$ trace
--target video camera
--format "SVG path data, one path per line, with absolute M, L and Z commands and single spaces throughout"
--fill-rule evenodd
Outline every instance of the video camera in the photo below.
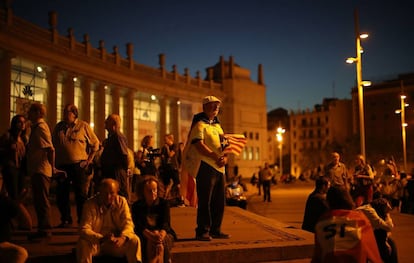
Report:
M 161 156 L 161 152 L 160 148 L 156 148 L 156 149 L 151 148 L 149 149 L 148 150 L 147 158 L 150 160 L 154 160 L 156 157 L 160 157 Z

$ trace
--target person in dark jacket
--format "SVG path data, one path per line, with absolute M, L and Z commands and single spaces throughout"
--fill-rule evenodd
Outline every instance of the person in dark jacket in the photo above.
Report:
M 116 180 L 119 184 L 119 194 L 129 200 L 128 173 L 128 149 L 127 140 L 125 136 L 120 132 L 121 122 L 120 116 L 116 114 L 110 114 L 105 121 L 105 128 L 108 132 L 108 137 L 103 143 L 103 149 L 102 154 L 100 158 L 103 178 L 111 178 Z
M 306 203 L 303 221 L 302 225 L 302 229 L 311 232 L 315 233 L 315 226 L 320 216 L 326 212 L 329 208 L 326 199 L 326 194 L 330 186 L 329 180 L 325 177 L 320 177 L 315 180 L 315 188 L 313 192 L 308 196 Z
M 0 137 L 0 169 L 2 170 L 4 187 L 11 199 L 16 200 L 19 195 L 25 190 L 27 190 L 24 181 L 26 173 L 25 159 L 26 155 L 26 148 L 28 140 L 26 133 L 26 118 L 22 115 L 15 115 L 11 121 L 10 129 Z

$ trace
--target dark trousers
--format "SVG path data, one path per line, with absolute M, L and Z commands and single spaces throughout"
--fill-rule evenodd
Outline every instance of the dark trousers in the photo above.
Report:
M 218 171 L 204 162 L 202 161 L 196 178 L 197 184 L 198 205 L 197 212 L 197 222 L 196 235 L 201 235 L 205 233 L 221 233 L 221 226 L 223 218 L 225 203 L 225 189 L 224 174 Z
M 51 209 L 49 199 L 49 194 L 51 178 L 39 173 L 33 174 L 31 179 L 32 187 L 33 200 L 38 222 L 38 231 L 44 231 L 51 228 L 50 217 L 51 219 Z
M 394 241 L 391 237 L 387 237 L 387 233 L 385 230 L 381 229 L 375 229 L 374 232 L 379 252 L 381 257 L 384 262 L 385 263 L 398 263 L 398 258 L 396 245 Z M 388 246 L 392 249 L 389 252 Z
M 257 182 L 258 191 L 258 195 L 261 195 L 262 182 L 259 180 L 258 184 Z
M 271 180 L 264 180 L 262 183 L 263 187 L 264 199 L 264 201 L 269 201 L 270 203 L 271 199 L 271 194 L 270 190 L 271 186 Z
M 57 167 L 67 173 L 67 178 L 58 178 L 56 191 L 57 205 L 59 209 L 61 216 L 61 222 L 72 222 L 70 199 L 71 186 L 74 189 L 77 212 L 77 218 L 78 222 L 80 222 L 83 206 L 88 197 L 88 193 L 92 175 L 87 175 L 85 169 L 80 167 L 80 163 L 76 163 L 72 164 L 68 164 Z
M 19 196 L 23 188 L 23 183 L 24 177 L 22 172 L 21 169 L 13 166 L 5 166 L 2 171 L 3 177 L 4 186 L 7 191 L 8 194 L 11 199 L 16 200 Z

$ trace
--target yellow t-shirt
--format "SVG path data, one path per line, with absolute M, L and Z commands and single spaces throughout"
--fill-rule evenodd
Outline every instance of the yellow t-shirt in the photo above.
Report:
M 215 122 L 210 124 L 203 121 L 200 121 L 192 128 L 189 139 L 191 142 L 198 139 L 202 140 L 210 149 L 218 155 L 222 155 L 222 150 L 220 137 L 224 134 L 223 130 L 219 123 Z M 197 151 L 194 151 L 195 154 L 197 154 L 200 160 L 203 161 L 211 166 L 221 173 L 225 173 L 225 168 L 217 166 L 216 161 L 211 158 L 204 155 Z

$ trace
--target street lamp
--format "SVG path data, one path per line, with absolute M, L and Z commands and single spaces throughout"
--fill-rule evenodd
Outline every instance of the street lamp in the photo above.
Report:
M 406 130 L 407 124 L 405 121 L 405 107 L 409 106 L 409 104 L 405 103 L 406 96 L 402 94 L 400 97 L 401 101 L 401 105 L 400 109 L 399 109 L 394 112 L 401 115 L 401 119 L 402 137 L 403 152 L 404 168 L 405 173 L 407 170 L 407 162 L 406 143 Z
M 285 133 L 285 129 L 281 127 L 278 127 L 276 136 L 277 140 L 279 143 L 279 147 L 280 169 L 280 174 L 282 177 L 283 173 L 283 167 L 282 162 L 283 158 L 282 157 L 283 139 L 283 134 Z
M 347 58 L 346 61 L 348 63 L 356 63 L 357 86 L 358 94 L 358 99 L 360 130 L 360 141 L 361 153 L 365 159 L 366 158 L 365 141 L 365 135 L 364 114 L 363 91 L 363 86 L 370 86 L 372 82 L 366 81 L 362 81 L 362 60 L 361 55 L 363 52 L 361 45 L 361 39 L 365 39 L 369 35 L 365 33 L 361 34 L 359 32 L 358 11 L 355 9 L 354 15 L 355 23 L 356 50 L 356 57 Z

